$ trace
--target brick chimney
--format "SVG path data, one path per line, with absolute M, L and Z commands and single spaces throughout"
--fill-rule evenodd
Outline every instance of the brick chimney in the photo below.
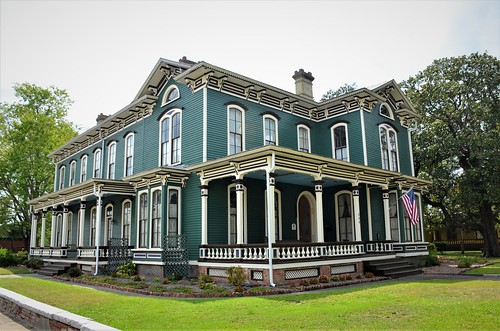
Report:
M 309 99 L 313 100 L 312 82 L 314 79 L 311 72 L 307 72 L 307 74 L 303 69 L 299 69 L 301 70 L 296 71 L 292 77 L 295 81 L 296 90 L 296 94 L 300 96 L 309 98 Z
M 96 121 L 96 123 L 97 125 L 101 123 L 103 121 L 109 117 L 109 115 L 105 115 L 102 113 L 101 113 L 97 116 Z

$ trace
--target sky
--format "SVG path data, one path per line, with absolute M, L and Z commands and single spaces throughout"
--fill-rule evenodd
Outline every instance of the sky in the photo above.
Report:
M 291 92 L 296 92 L 292 76 L 300 67 L 314 75 L 313 92 L 316 101 L 329 89 L 335 89 L 347 83 L 356 83 L 358 87 L 366 87 L 394 79 L 399 82 L 422 71 L 436 59 L 466 55 L 477 52 L 500 57 L 500 0 L 393 1 L 301 1 L 297 0 L 265 1 L 160 1 L 86 1 L 0 0 L 0 102 L 15 102 L 13 84 L 26 82 L 45 87 L 53 85 L 68 92 L 74 102 L 67 117 L 83 131 L 93 126 L 98 113 L 112 114 L 131 103 L 160 57 L 176 61 L 184 56 L 193 61 L 204 61 Z

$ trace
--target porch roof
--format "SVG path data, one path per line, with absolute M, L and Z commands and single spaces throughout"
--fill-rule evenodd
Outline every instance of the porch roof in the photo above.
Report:
M 265 146 L 192 166 L 187 169 L 198 173 L 202 181 L 207 181 L 234 176 L 242 176 L 260 171 L 264 171 L 274 167 L 274 172 L 278 181 L 282 175 L 297 174 L 312 176 L 311 180 L 307 181 L 308 186 L 313 186 L 313 180 L 323 180 L 330 179 L 354 183 L 365 183 L 388 187 L 398 185 L 402 188 L 408 188 L 413 186 L 422 191 L 432 182 L 399 173 L 338 160 L 331 158 L 277 146 Z
M 187 180 L 191 172 L 181 168 L 169 167 L 159 167 L 154 169 L 153 169 L 136 174 L 123 178 L 123 181 L 127 182 L 137 187 L 145 186 L 150 184 L 154 184 L 160 182 L 166 183 L 167 182 L 181 183 L 182 184 Z

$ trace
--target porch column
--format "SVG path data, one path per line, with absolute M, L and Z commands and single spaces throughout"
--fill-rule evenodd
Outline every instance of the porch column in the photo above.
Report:
M 80 202 L 79 217 L 79 221 L 78 240 L 78 246 L 84 246 L 84 232 L 85 220 L 86 204 L 82 202 L 81 204 Z
M 362 240 L 361 231 L 360 208 L 359 197 L 359 187 L 357 186 L 352 186 L 353 205 L 353 209 L 355 229 L 355 241 L 360 241 Z
M 243 181 L 242 179 L 238 179 L 237 181 L 236 179 L 236 185 L 235 189 L 236 193 L 237 213 L 236 217 L 237 229 L 237 240 L 236 244 L 243 244 L 244 242 L 243 230 L 244 226 L 244 186 Z
M 37 247 L 37 239 L 36 241 L 37 235 L 37 217 L 36 213 L 32 213 L 31 232 L 30 243 L 30 247 Z
M 95 233 L 96 231 L 95 238 L 95 245 L 97 248 L 97 253 L 101 244 L 101 232 L 102 212 L 102 194 L 98 193 L 100 194 L 96 194 L 97 198 L 96 207 L 96 228 Z M 98 255 L 98 253 L 95 254 Z
M 200 186 L 201 192 L 201 245 L 207 245 L 208 243 L 208 185 L 202 185 Z M 209 184 L 207 183 L 206 183 L 203 181 L 205 184 Z
M 275 196 L 274 192 L 275 188 L 275 179 L 271 173 L 266 172 L 267 181 L 266 188 L 267 198 L 266 196 L 267 202 L 267 213 L 266 218 L 268 223 L 266 224 L 268 235 L 268 239 L 273 245 L 276 241 L 276 234 L 275 236 L 276 231 L 275 218 L 276 220 L 275 210 L 274 205 L 275 207 Z
M 48 211 L 44 210 L 42 212 L 42 219 L 41 232 L 40 247 L 45 247 L 46 223 L 46 216 L 47 212 Z
M 57 217 L 56 213 L 58 213 L 54 210 L 52 210 L 52 217 L 51 230 L 51 234 L 50 247 L 55 247 L 56 241 L 57 221 Z
M 390 215 L 389 194 L 389 193 L 388 189 L 383 189 L 382 192 L 383 203 L 384 213 L 385 234 L 385 240 L 391 240 L 391 236 Z
M 66 207 L 68 206 L 64 206 L 63 209 L 63 215 L 62 234 L 61 247 L 65 247 L 67 246 L 68 238 L 68 222 L 69 208 Z
M 316 228 L 317 236 L 317 242 L 319 243 L 323 243 L 324 241 L 324 231 L 323 208 L 322 187 L 323 181 L 318 180 L 314 182 L 315 186 L 316 209 L 316 222 L 317 230 Z

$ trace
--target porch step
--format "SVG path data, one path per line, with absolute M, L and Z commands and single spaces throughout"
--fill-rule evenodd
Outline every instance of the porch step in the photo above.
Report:
M 43 267 L 36 271 L 37 275 L 38 274 L 49 276 L 59 275 L 64 273 L 70 268 L 74 266 L 76 266 L 77 265 L 73 263 L 49 262 L 45 262 Z
M 393 278 L 399 278 L 408 276 L 413 275 L 420 274 L 422 271 L 409 263 L 409 262 L 403 259 L 399 258 L 394 258 L 394 259 L 371 261 L 365 262 L 365 270 L 372 272 L 376 275 L 383 276 L 387 276 Z

